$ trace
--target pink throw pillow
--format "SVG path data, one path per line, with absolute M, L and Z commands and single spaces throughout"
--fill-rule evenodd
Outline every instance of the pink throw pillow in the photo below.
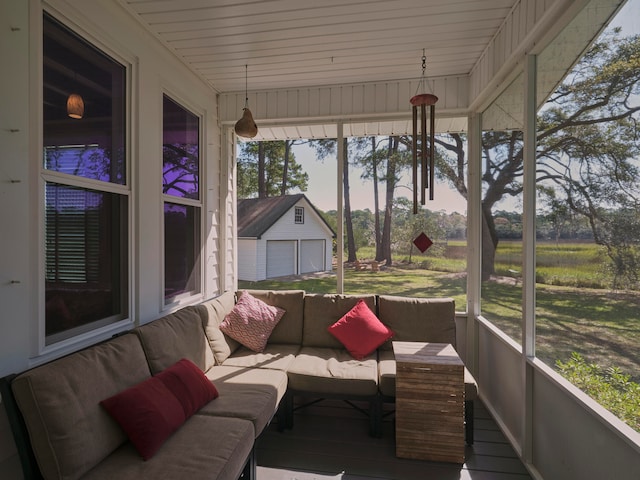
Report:
M 394 335 L 393 331 L 381 322 L 361 298 L 352 309 L 340 319 L 332 325 L 328 327 L 328 331 L 341 342 L 355 359 L 361 360 L 374 352 L 377 348 Z
M 267 341 L 273 330 L 281 319 L 285 312 L 285 310 L 275 306 L 271 306 L 253 296 L 245 291 L 241 295 L 236 304 L 220 325 L 220 330 L 249 349 L 256 352 L 262 352 L 266 346 Z

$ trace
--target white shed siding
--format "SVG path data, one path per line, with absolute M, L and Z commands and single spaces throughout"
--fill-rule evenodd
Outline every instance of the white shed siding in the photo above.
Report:
M 237 243 L 238 263 L 238 279 L 245 281 L 256 281 L 264 279 L 263 274 L 261 277 L 258 267 L 257 255 L 258 243 L 260 241 L 253 239 L 238 239 Z
M 258 280 L 282 275 L 297 274 L 302 273 L 301 266 L 310 263 L 300 258 L 302 254 L 301 243 L 307 241 L 323 242 L 325 246 L 323 250 L 324 257 L 323 262 L 324 270 L 330 270 L 332 263 L 332 233 L 321 218 L 307 201 L 302 199 L 288 210 L 284 215 L 273 224 L 257 243 L 256 265 Z M 270 252 L 267 246 L 272 241 L 295 241 L 295 261 L 292 272 L 286 273 L 282 270 L 269 270 L 275 268 L 270 262 L 269 257 Z M 304 207 L 304 224 L 295 224 L 295 207 Z M 239 263 L 245 263 L 245 258 L 239 257 Z

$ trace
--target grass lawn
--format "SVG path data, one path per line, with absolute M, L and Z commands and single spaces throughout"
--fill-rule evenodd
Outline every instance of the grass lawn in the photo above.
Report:
M 615 292 L 610 289 L 611 278 L 605 267 L 606 260 L 600 247 L 587 243 L 570 243 L 540 242 L 536 249 L 536 356 L 557 370 L 556 361 L 568 362 L 574 352 L 582 356 L 586 362 L 583 370 L 597 364 L 605 374 L 617 370 L 629 376 L 633 382 L 640 383 L 640 292 Z M 438 253 L 430 250 L 425 254 L 395 255 L 393 267 L 382 267 L 379 272 L 345 269 L 344 292 L 350 294 L 364 294 L 371 293 L 421 297 L 451 297 L 455 299 L 458 311 L 464 310 L 466 302 L 466 244 L 462 241 L 440 246 Z M 482 285 L 482 311 L 484 316 L 519 343 L 521 339 L 522 295 L 522 283 L 515 278 L 522 269 L 522 242 L 503 242 L 499 244 L 496 254 L 495 270 L 496 275 Z M 256 282 L 239 282 L 239 289 L 300 289 L 314 293 L 333 293 L 337 290 L 335 273 L 314 275 Z M 640 432 L 640 406 L 626 408 L 632 410 L 630 424 Z M 374 250 L 365 248 L 358 251 L 359 259 L 373 258 Z M 637 403 L 637 394 L 624 404 Z M 597 391 L 603 391 L 602 384 L 597 383 Z
M 640 293 L 614 293 L 604 290 L 557 286 L 538 284 L 536 289 L 537 355 L 549 365 L 554 366 L 556 360 L 567 361 L 574 351 L 580 353 L 589 363 L 596 363 L 606 368 L 615 366 L 619 367 L 636 381 L 640 381 L 640 325 Z M 345 269 L 344 292 L 351 294 L 372 293 L 422 297 L 449 296 L 455 299 L 458 310 L 464 310 L 466 301 L 466 275 L 462 273 L 452 273 L 396 266 L 377 272 Z M 508 279 L 504 281 L 489 281 L 482 285 L 482 303 L 483 315 L 519 342 L 521 337 L 521 309 L 522 289 L 520 284 Z M 336 289 L 336 278 L 334 274 L 304 277 L 297 279 L 267 280 L 259 282 L 239 282 L 239 289 L 300 289 L 314 293 L 334 293 Z

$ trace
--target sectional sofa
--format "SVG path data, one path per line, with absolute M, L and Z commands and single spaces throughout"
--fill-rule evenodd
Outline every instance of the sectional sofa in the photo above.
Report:
M 255 442 L 275 416 L 280 431 L 292 427 L 295 396 L 367 401 L 371 435 L 381 435 L 383 402 L 393 402 L 395 395 L 395 364 L 390 340 L 456 343 L 454 300 L 447 298 L 428 299 L 367 295 L 362 296 L 306 294 L 303 290 L 276 291 L 229 292 L 201 304 L 189 306 L 108 341 L 3 380 L 2 393 L 21 457 L 25 478 L 66 479 L 122 479 L 160 478 L 255 479 Z M 465 371 L 466 443 L 473 443 L 472 406 L 478 389 L 471 375 Z M 351 326 L 359 324 L 363 306 L 379 328 L 376 332 L 354 331 Z M 377 339 L 372 351 L 362 348 L 374 335 Z M 264 310 L 245 310 L 247 299 Z M 270 318 L 266 323 L 259 318 L 243 323 L 246 316 Z

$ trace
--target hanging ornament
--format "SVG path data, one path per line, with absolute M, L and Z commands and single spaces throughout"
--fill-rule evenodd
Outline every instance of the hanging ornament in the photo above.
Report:
M 258 132 L 258 128 L 248 107 L 248 66 L 245 64 L 245 104 L 242 117 L 237 121 L 234 128 L 237 135 L 248 138 L 252 138 L 256 136 Z
M 413 214 L 418 213 L 418 188 L 421 193 L 420 204 L 425 205 L 425 191 L 429 188 L 429 199 L 434 200 L 434 171 L 435 149 L 434 137 L 435 129 L 435 107 L 438 97 L 429 93 L 416 93 L 421 90 L 424 91 L 426 86 L 425 74 L 426 68 L 426 56 L 423 48 L 422 65 L 422 75 L 415 95 L 410 100 L 412 107 L 412 131 L 413 137 L 412 152 L 413 184 Z M 427 107 L 429 107 L 429 127 L 427 130 Z M 429 137 L 427 142 L 427 132 Z

